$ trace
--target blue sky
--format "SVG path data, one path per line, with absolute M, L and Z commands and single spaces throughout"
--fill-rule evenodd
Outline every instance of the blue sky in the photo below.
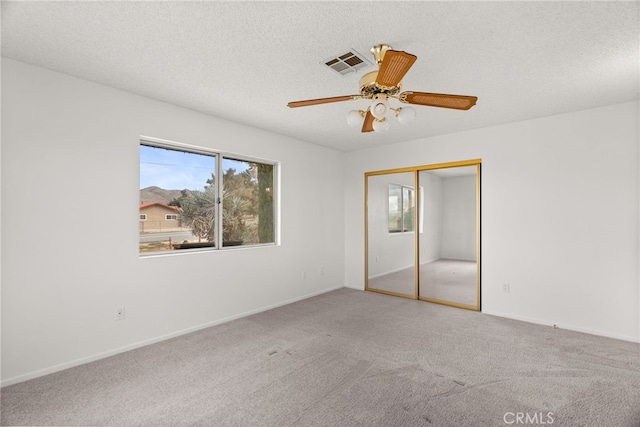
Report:
M 191 190 L 202 189 L 215 170 L 215 157 L 200 154 L 188 153 L 140 145 L 140 189 L 152 186 L 157 186 L 164 189 L 173 190 L 187 189 Z
M 168 190 L 180 190 L 184 189 L 199 190 L 203 189 L 207 181 L 215 170 L 215 156 L 191 153 L 140 145 L 140 189 L 152 186 L 156 186 Z M 247 162 L 223 159 L 223 169 L 234 168 L 238 174 L 247 168 Z

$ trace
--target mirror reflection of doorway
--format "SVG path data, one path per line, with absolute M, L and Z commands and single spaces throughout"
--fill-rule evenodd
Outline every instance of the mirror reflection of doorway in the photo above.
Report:
M 480 311 L 480 160 L 466 161 L 365 173 L 365 186 L 366 275 L 365 290 L 449 305 Z

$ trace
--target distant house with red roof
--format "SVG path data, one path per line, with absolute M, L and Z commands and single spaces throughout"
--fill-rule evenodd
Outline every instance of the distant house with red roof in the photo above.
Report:
M 140 232 L 154 232 L 175 230 L 181 227 L 180 216 L 181 208 L 175 206 L 171 206 L 157 202 L 153 202 L 149 203 L 140 203 L 139 210 Z

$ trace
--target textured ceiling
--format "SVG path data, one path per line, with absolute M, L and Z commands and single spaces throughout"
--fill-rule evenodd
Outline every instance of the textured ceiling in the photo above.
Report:
M 624 102 L 639 99 L 640 3 L 634 2 L 205 2 L 2 2 L 2 56 L 25 62 L 332 148 L 346 151 Z M 370 59 L 369 49 L 378 42 L 415 54 L 419 58 L 404 80 L 402 89 L 478 96 L 478 103 L 469 112 L 418 106 L 416 122 L 404 126 L 394 123 L 386 134 L 362 133 L 346 124 L 348 110 L 365 107 L 366 101 L 352 101 L 292 109 L 285 105 L 290 101 L 358 93 L 358 79 L 367 69 L 343 77 L 325 66 L 321 61 L 354 49 Z

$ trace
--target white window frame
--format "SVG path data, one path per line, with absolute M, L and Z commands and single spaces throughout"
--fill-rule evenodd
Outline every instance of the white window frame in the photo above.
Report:
M 400 218 L 400 229 L 396 231 L 389 229 L 389 221 L 391 213 L 390 206 L 391 205 L 387 204 L 387 231 L 389 235 L 402 235 L 415 233 L 415 229 L 409 230 L 405 230 L 404 219 L 404 205 L 405 201 L 404 194 L 404 190 L 407 189 L 413 193 L 414 211 L 415 216 L 417 208 L 416 192 L 414 187 L 409 185 L 388 183 L 388 194 L 390 194 L 391 186 L 398 187 L 400 188 L 399 208 Z M 415 221 L 411 224 L 413 229 L 415 227 Z
M 147 219 L 147 214 L 139 214 L 140 219 L 138 220 L 142 221 L 146 221 Z
M 222 250 L 237 250 L 264 247 L 280 246 L 280 218 L 281 214 L 280 205 L 280 162 L 273 160 L 255 157 L 197 146 L 141 135 L 138 146 L 142 145 L 211 156 L 215 158 L 215 196 L 218 201 L 215 217 L 221 219 L 222 205 L 221 197 L 223 185 L 223 158 L 227 158 L 240 161 L 261 163 L 273 166 L 273 185 L 272 189 L 273 207 L 273 242 L 232 246 L 216 245 L 212 247 L 174 251 L 139 253 L 139 257 L 178 255 L 189 253 L 206 251 L 215 252 Z M 222 241 L 223 229 L 223 221 L 216 221 L 216 241 Z
M 178 219 L 178 215 L 176 214 L 165 214 L 165 221 L 177 221 Z

